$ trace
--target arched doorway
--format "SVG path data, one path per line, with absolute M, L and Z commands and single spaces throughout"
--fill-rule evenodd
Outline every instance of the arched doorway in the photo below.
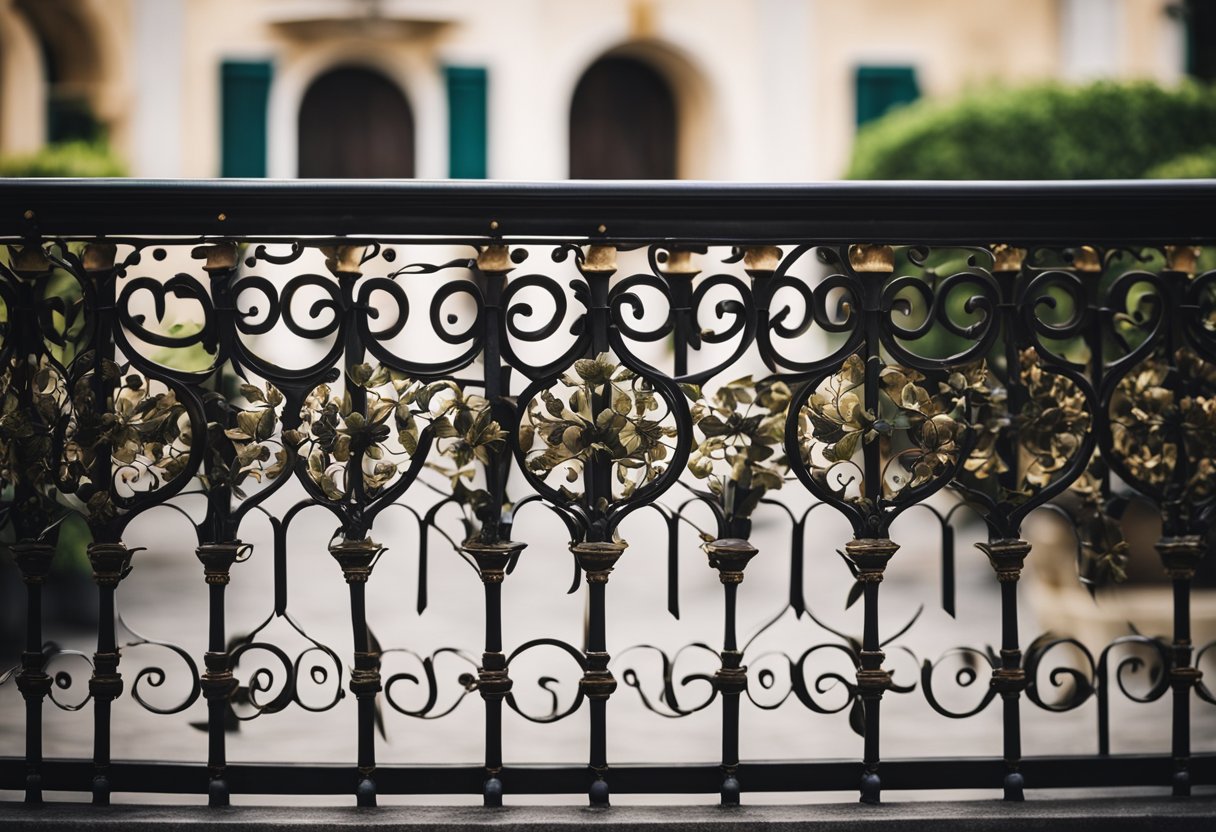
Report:
M 596 61 L 582 76 L 575 90 L 570 113 L 570 177 L 577 179 L 673 179 L 677 177 L 678 120 L 675 95 L 668 81 L 649 64 L 631 57 L 609 56 Z
M 304 95 L 300 108 L 298 126 L 298 175 L 302 178 L 412 178 L 415 174 L 415 145 L 413 116 L 407 99 L 396 85 L 378 72 L 360 67 L 343 67 L 329 71 L 315 80 Z

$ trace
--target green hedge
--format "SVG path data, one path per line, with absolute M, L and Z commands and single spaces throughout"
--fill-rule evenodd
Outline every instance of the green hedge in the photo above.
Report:
M 1210 145 L 1197 151 L 1186 153 L 1149 169 L 1146 173 L 1146 178 L 1179 179 L 1216 178 L 1216 145 Z
M 1212 145 L 1216 138 L 1216 87 L 1188 84 L 1169 90 L 1147 82 L 1124 84 L 1102 82 L 1074 88 L 1053 83 L 1014 89 L 991 89 L 973 92 L 951 101 L 924 100 L 896 110 L 860 130 L 847 176 L 853 179 L 1061 179 L 1142 178 L 1153 167 Z
M 12 156 L 0 158 L 0 177 L 120 177 L 126 175 L 125 167 L 104 143 L 74 141 L 50 145 L 33 154 Z

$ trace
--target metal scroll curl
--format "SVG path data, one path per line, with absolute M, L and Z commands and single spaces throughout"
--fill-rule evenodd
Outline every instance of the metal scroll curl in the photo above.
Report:
M 860 323 L 862 289 L 857 275 L 848 267 L 847 258 L 834 249 L 815 249 L 811 246 L 799 246 L 786 254 L 773 274 L 755 280 L 753 289 L 757 311 L 756 339 L 762 357 L 771 370 L 780 370 L 799 375 L 814 376 L 840 363 L 861 344 L 864 336 Z M 822 358 L 808 359 L 788 350 L 800 342 L 813 326 L 830 335 L 844 335 L 844 342 Z M 837 269 L 811 285 L 809 279 L 791 274 L 791 269 L 812 251 L 816 251 L 821 262 Z

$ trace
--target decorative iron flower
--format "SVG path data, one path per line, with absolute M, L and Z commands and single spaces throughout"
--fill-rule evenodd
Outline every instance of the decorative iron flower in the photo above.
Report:
M 881 490 L 883 498 L 894 499 L 907 489 L 919 487 L 943 475 L 958 459 L 959 441 L 968 424 L 966 414 L 969 391 L 983 383 L 987 371 L 982 364 L 953 374 L 937 385 L 938 393 L 932 394 L 921 372 L 896 366 L 876 364 L 879 377 L 879 398 L 876 412 L 864 407 L 863 390 L 866 369 L 860 355 L 854 354 L 812 394 L 800 414 L 799 437 L 804 460 L 815 476 L 844 498 L 862 505 L 868 505 L 862 469 L 854 460 L 859 449 L 878 440 L 883 461 Z
M 240 393 L 251 406 L 247 408 L 234 407 L 222 401 L 222 409 L 229 418 L 224 423 L 213 421 L 208 423 L 207 461 L 198 475 L 205 491 L 228 489 L 233 496 L 243 499 L 247 496 L 240 486 L 248 480 L 275 480 L 286 470 L 290 460 L 290 452 L 282 445 L 272 452 L 270 445 L 280 423 L 279 411 L 284 401 L 282 393 L 269 382 L 264 389 L 252 384 L 241 384 Z
M 782 451 L 785 426 L 791 391 L 783 381 L 769 379 L 755 380 L 749 375 L 723 385 L 715 392 L 711 400 L 705 398 L 698 386 L 688 385 L 683 391 L 693 403 L 691 414 L 694 426 L 703 438 L 692 452 L 687 467 L 696 478 L 705 480 L 711 496 L 716 499 L 728 520 L 749 518 L 767 491 L 780 489 L 789 470 L 788 460 Z
M 560 382 L 572 391 L 563 401 L 551 390 L 544 390 L 528 404 L 525 423 L 520 427 L 520 443 L 525 452 L 529 469 L 545 477 L 557 469 L 564 469 L 566 483 L 577 483 L 587 463 L 594 458 L 613 466 L 622 497 L 628 499 L 638 487 L 654 480 L 664 469 L 669 447 L 663 440 L 675 436 L 676 429 L 648 416 L 659 409 L 658 398 L 650 382 L 623 366 L 617 366 L 606 353 L 593 358 L 575 361 L 574 372 L 563 375 Z M 569 499 L 577 500 L 583 493 L 562 485 L 559 491 Z M 533 448 L 539 439 L 541 447 Z
M 350 368 L 348 379 L 368 393 L 365 412 L 354 411 L 350 394 L 335 396 L 327 384 L 318 385 L 306 398 L 300 413 L 301 428 L 284 432 L 284 441 L 290 447 L 306 451 L 308 475 L 328 499 L 338 501 L 345 499 L 357 475 L 366 494 L 375 495 L 395 478 L 401 465 L 409 459 L 417 449 L 420 432 L 418 418 L 433 420 L 437 437 L 452 429 L 449 423 L 442 433 L 444 408 L 435 414 L 428 410 L 433 393 L 428 386 L 385 367 L 360 364 Z
M 1000 387 L 977 386 L 975 400 L 979 405 L 978 427 L 980 432 L 975 447 L 963 467 L 979 481 L 1016 469 L 1018 473 L 1017 486 L 1011 490 L 1001 487 L 1000 500 L 1018 504 L 1051 482 L 1073 457 L 1090 429 L 1091 419 L 1083 392 L 1068 378 L 1043 369 L 1036 350 L 1027 348 L 1019 354 L 1019 383 L 1024 392 L 1021 408 L 1016 415 L 1010 413 L 1008 390 Z M 1016 459 L 1002 457 L 997 442 L 1012 429 L 1018 443 Z

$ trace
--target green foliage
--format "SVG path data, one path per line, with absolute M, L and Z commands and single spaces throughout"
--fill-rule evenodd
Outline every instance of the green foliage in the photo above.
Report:
M 1189 179 L 1216 178 L 1216 145 L 1209 145 L 1196 151 L 1182 154 L 1149 169 L 1145 174 L 1145 178 L 1166 179 Z
M 1051 83 L 1016 89 L 990 88 L 973 92 L 953 101 L 924 100 L 895 111 L 860 130 L 847 178 L 855 179 L 1099 179 L 1139 178 L 1166 161 L 1210 147 L 1216 134 L 1216 88 L 1189 83 L 1171 91 L 1147 82 L 1124 84 L 1101 82 L 1077 88 Z M 1216 162 L 1209 161 L 1208 171 L 1216 170 Z
M 121 177 L 127 175 L 125 167 L 104 142 L 71 141 L 47 146 L 35 153 L 0 158 L 0 177 Z

